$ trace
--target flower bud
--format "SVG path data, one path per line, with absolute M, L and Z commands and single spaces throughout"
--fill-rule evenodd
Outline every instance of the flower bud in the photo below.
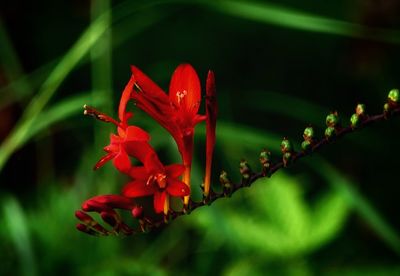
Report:
M 292 160 L 293 155 L 292 152 L 284 152 L 282 158 L 283 163 L 284 167 L 287 167 L 290 163 Z
M 301 145 L 302 150 L 305 152 L 309 151 L 310 149 L 311 151 L 311 146 L 312 144 L 310 140 L 304 140 Z
M 239 165 L 240 173 L 245 180 L 249 179 L 251 175 L 252 171 L 247 161 L 246 160 L 242 160 Z
M 359 115 L 355 113 L 355 114 L 352 115 L 350 119 L 351 126 L 353 129 L 359 126 L 360 122 L 360 120 Z
M 229 190 L 232 188 L 232 183 L 228 176 L 228 175 L 226 171 L 222 171 L 220 175 L 220 182 L 222 186 L 224 191 Z
M 303 136 L 304 140 L 309 141 L 311 141 L 313 139 L 314 135 L 314 131 L 313 127 L 310 126 L 310 127 L 305 128 L 304 133 L 303 131 Z
M 392 89 L 391 91 L 390 89 L 388 96 L 388 100 L 394 103 L 398 103 L 399 99 L 399 90 L 397 89 Z
M 282 141 L 281 144 L 281 149 L 282 153 L 291 152 L 293 151 L 293 147 L 291 142 L 285 137 Z
M 131 212 L 133 217 L 138 219 L 142 219 L 144 215 L 143 208 L 142 206 L 135 206 L 132 210 Z
M 326 125 L 329 127 L 336 127 L 339 123 L 339 117 L 337 112 L 336 111 L 331 113 L 326 117 Z
M 364 116 L 366 111 L 366 106 L 363 104 L 357 104 L 355 111 L 356 112 L 355 114 L 359 116 Z
M 262 171 L 264 176 L 267 175 L 271 165 L 271 153 L 265 149 L 261 151 L 259 159 L 262 166 Z
M 333 127 L 327 127 L 325 131 L 325 137 L 329 139 L 330 138 L 334 136 L 335 134 L 335 128 Z

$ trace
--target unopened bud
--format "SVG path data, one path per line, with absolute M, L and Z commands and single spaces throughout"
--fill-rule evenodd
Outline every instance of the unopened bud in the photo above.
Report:
M 232 184 L 230 180 L 226 171 L 222 171 L 220 175 L 220 182 L 222 185 L 224 189 L 230 189 L 232 186 Z
M 326 125 L 329 127 L 336 127 L 339 123 L 339 117 L 337 112 L 336 111 L 331 113 L 326 117 Z
M 262 171 L 264 176 L 268 174 L 271 164 L 271 153 L 265 149 L 261 151 L 259 159 L 262 166 Z
M 250 178 L 252 171 L 247 161 L 246 160 L 242 160 L 240 163 L 239 167 L 240 171 L 241 176 L 242 174 L 243 179 L 247 179 L 246 180 Z
M 313 139 L 314 135 L 314 131 L 313 127 L 309 127 L 305 128 L 305 129 L 303 133 L 303 136 L 304 140 L 311 141 Z
M 311 141 L 307 140 L 304 140 L 301 145 L 302 150 L 305 152 L 309 151 L 311 149 L 311 145 L 312 145 Z
M 391 91 L 390 89 L 388 96 L 388 100 L 394 103 L 398 103 L 399 99 L 399 90 L 397 89 L 392 89 Z
M 333 127 L 327 127 L 325 131 L 325 137 L 329 139 L 330 138 L 334 136 L 335 134 L 335 128 Z
M 133 217 L 138 219 L 142 219 L 144 215 L 143 208 L 142 206 L 135 206 L 132 210 L 131 212 Z
M 355 108 L 356 115 L 360 116 L 364 116 L 366 111 L 366 106 L 363 104 L 357 104 L 356 109 Z
M 282 141 L 281 144 L 281 149 L 282 153 L 291 152 L 293 151 L 293 147 L 291 142 L 285 137 Z
M 355 113 L 355 114 L 352 115 L 350 119 L 351 126 L 353 129 L 359 126 L 360 122 L 360 120 L 359 115 Z
M 283 154 L 282 159 L 284 167 L 287 167 L 290 163 L 292 160 L 293 154 L 290 152 L 286 152 L 284 153 Z

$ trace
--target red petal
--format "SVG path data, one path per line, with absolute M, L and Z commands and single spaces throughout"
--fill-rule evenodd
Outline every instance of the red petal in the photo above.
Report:
M 147 132 L 140 128 L 135 126 L 129 126 L 126 130 L 126 136 L 125 141 L 143 141 L 147 142 L 150 140 L 150 136 Z
M 135 205 L 132 199 L 119 195 L 100 195 L 102 196 L 97 196 L 90 199 L 83 203 L 82 208 L 85 211 L 95 211 L 97 212 L 108 211 L 113 208 L 124 209 L 130 209 L 134 207 Z
M 114 166 L 121 172 L 124 173 L 128 174 L 131 167 L 131 162 L 128 155 L 127 154 L 124 149 L 121 149 L 120 151 L 115 157 L 113 161 Z
M 148 174 L 153 175 L 157 174 L 158 173 L 165 173 L 165 170 L 163 165 L 160 161 L 155 151 L 153 151 L 148 154 L 145 160 L 144 165 L 145 166 L 148 173 Z
M 180 64 L 176 69 L 172 76 L 170 84 L 169 95 L 170 101 L 182 110 L 182 109 L 196 114 L 198 110 L 201 97 L 201 88 L 199 79 L 197 74 L 193 67 L 189 64 Z
M 124 89 L 121 96 L 119 107 L 119 113 L 118 111 L 119 118 L 121 122 L 125 120 L 126 108 L 127 103 L 131 97 L 131 93 L 132 93 L 135 82 L 135 79 L 133 75 L 132 75 L 128 83 Z
M 131 167 L 129 174 L 129 176 L 136 180 L 142 180 L 147 181 L 148 177 L 149 179 L 149 174 L 147 172 L 146 168 L 143 166 L 134 166 L 136 167 Z
M 166 95 L 164 91 L 155 83 L 145 74 L 139 69 L 135 66 L 131 66 L 131 70 L 135 79 L 141 90 L 145 93 L 149 93 L 154 95 L 160 98 L 161 99 L 165 97 L 166 99 Z
M 154 152 L 154 149 L 147 142 L 135 141 L 130 141 L 123 143 L 122 146 L 127 153 L 131 156 L 137 159 L 144 164 L 146 159 L 149 154 L 149 153 Z
M 185 170 L 185 167 L 183 165 L 179 164 L 173 164 L 171 165 L 165 166 L 165 171 L 168 177 L 175 178 L 176 178 L 182 175 Z
M 214 73 L 210 70 L 207 77 L 206 88 L 206 148 L 206 166 L 204 186 L 204 192 L 207 197 L 210 187 L 211 169 L 212 161 L 212 157 L 215 144 L 216 136 L 215 131 L 216 133 L 216 128 L 217 110 L 218 110 L 216 94 Z
M 130 182 L 123 187 L 122 194 L 127 197 L 139 197 L 146 196 L 154 194 L 156 190 L 154 185 L 146 185 L 146 181 L 142 180 L 135 180 L 131 182 Z
M 169 178 L 167 180 L 167 184 L 168 184 L 166 189 L 168 193 L 169 194 L 177 197 L 186 196 L 190 195 L 190 188 L 184 183 L 175 179 Z
M 161 191 L 163 192 L 157 191 L 156 191 L 154 195 L 154 205 L 155 211 L 156 213 L 160 213 L 163 212 L 164 208 L 164 204 L 166 197 L 166 191 Z
M 117 154 L 113 152 L 111 152 L 101 158 L 95 165 L 94 168 L 94 170 L 96 170 L 103 166 L 105 163 L 114 158 Z

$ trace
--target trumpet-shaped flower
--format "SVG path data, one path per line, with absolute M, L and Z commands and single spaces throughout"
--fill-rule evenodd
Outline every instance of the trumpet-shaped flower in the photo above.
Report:
M 190 193 L 190 188 L 178 179 L 183 173 L 185 169 L 183 165 L 175 164 L 165 166 L 160 162 L 156 154 L 154 152 L 148 154 L 143 166 L 132 167 L 129 175 L 134 179 L 123 187 L 122 194 L 126 197 L 132 198 L 145 196 L 154 195 L 154 208 L 157 214 L 163 212 L 167 214 L 169 210 L 169 196 L 180 197 L 188 196 Z
M 146 112 L 164 127 L 172 136 L 176 142 L 178 149 L 181 154 L 185 170 L 183 180 L 190 187 L 190 174 L 193 151 L 193 138 L 195 125 L 202 121 L 206 120 L 206 116 L 198 114 L 201 100 L 201 88 L 199 79 L 197 73 L 190 64 L 181 64 L 176 69 L 172 76 L 168 95 L 156 84 L 137 67 L 133 66 L 131 68 L 136 84 L 137 92 L 131 95 L 136 101 L 137 106 Z M 215 141 L 215 116 L 207 120 L 209 126 L 213 122 L 214 127 L 208 127 L 208 137 L 214 136 Z M 214 142 L 210 142 L 207 147 L 207 154 L 212 153 L 211 144 L 213 148 Z M 210 87 L 214 88 L 214 76 L 211 72 L 212 76 L 208 78 L 212 80 L 212 85 L 207 85 L 207 89 Z M 207 108 L 207 114 L 216 115 L 216 111 L 211 113 L 211 104 Z M 206 93 L 215 96 L 215 89 L 211 92 Z M 185 204 L 189 203 L 186 196 Z M 212 159 L 207 157 L 208 162 Z
M 108 161 L 112 160 L 115 167 L 120 171 L 124 173 L 128 173 L 131 167 L 131 163 L 129 155 L 134 157 L 142 161 L 150 149 L 148 142 L 150 138 L 149 134 L 137 126 L 128 126 L 127 122 L 134 114 L 130 112 L 126 112 L 126 106 L 133 90 L 135 81 L 132 77 L 124 89 L 120 101 L 118 116 L 120 121 L 114 119 L 103 113 L 98 111 L 91 107 L 86 105 L 84 106 L 85 110 L 84 114 L 93 116 L 98 119 L 105 122 L 111 122 L 117 126 L 117 134 L 110 134 L 110 144 L 104 147 L 104 151 L 108 153 L 100 159 L 95 165 L 94 169 L 97 169 L 104 165 Z M 130 142 L 130 147 L 126 149 L 125 144 L 125 143 Z

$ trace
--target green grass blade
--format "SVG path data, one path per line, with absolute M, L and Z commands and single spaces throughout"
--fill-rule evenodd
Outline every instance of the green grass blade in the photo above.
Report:
M 224 1 L 216 1 L 208 4 L 213 8 L 223 13 L 255 21 L 298 30 L 336 35 L 357 38 L 361 38 L 396 44 L 400 44 L 400 31 L 394 30 L 367 27 L 359 24 L 333 19 L 301 11 L 270 3 L 258 3 L 250 1 Z
M 324 159 L 314 155 L 313 160 L 308 160 L 307 164 L 323 177 L 328 179 L 333 183 L 335 188 L 341 193 L 343 197 L 357 212 L 376 232 L 385 242 L 387 246 L 400 255 L 400 236 L 396 232 L 385 220 L 381 214 L 357 191 L 353 188 L 354 186 L 351 182 L 338 172 L 328 163 Z M 335 182 L 331 180 L 335 178 Z
M 20 272 L 24 275 L 36 275 L 36 266 L 33 253 L 27 220 L 22 208 L 15 198 L 9 198 L 5 200 L 2 203 L 5 226 L 14 244 L 16 250 L 19 256 L 19 262 Z
M 2 70 L 6 75 L 8 81 L 13 81 L 23 75 L 24 72 L 17 53 L 13 46 L 11 39 L 10 39 L 3 23 L 0 17 L 0 45 L 1 43 L 0 52 L 0 66 L 4 69 Z M 24 79 L 22 81 L 18 82 L 18 84 L 14 86 L 14 94 L 18 95 L 31 92 L 33 88 L 31 88 L 28 80 Z
M 50 74 L 39 90 L 38 94 L 31 101 L 27 107 L 22 117 L 13 130 L 3 142 L 0 147 L 0 172 L 8 159 L 14 151 L 23 145 L 23 142 L 27 140 L 25 136 L 29 135 L 29 132 L 34 123 L 36 118 L 67 76 L 86 55 L 104 33 L 110 26 L 109 16 L 111 16 L 111 11 L 109 10 L 98 17 L 88 28 L 55 67 Z M 146 5 L 138 6 L 131 1 L 126 1 L 113 9 L 114 13 L 114 22 L 121 20 L 134 12 L 156 4 L 152 3 Z

